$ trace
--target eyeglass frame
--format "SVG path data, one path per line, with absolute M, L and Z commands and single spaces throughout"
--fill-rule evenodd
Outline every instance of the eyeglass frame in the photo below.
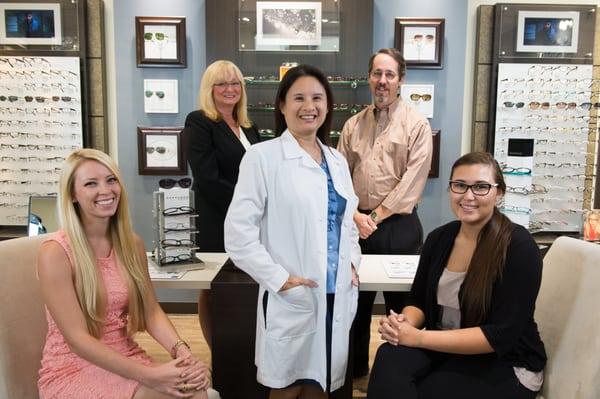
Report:
M 448 187 L 450 191 L 456 194 L 466 194 L 469 189 L 470 189 L 474 196 L 484 196 L 488 195 L 493 187 L 497 187 L 500 185 L 497 183 L 494 184 L 490 183 L 482 183 L 480 182 L 472 184 L 468 184 L 465 182 L 453 180 L 449 180 Z M 484 193 L 476 193 L 473 187 L 476 186 L 483 186 L 487 187 L 487 191 Z M 457 191 L 453 188 L 453 184 L 461 184 L 466 187 L 464 191 Z

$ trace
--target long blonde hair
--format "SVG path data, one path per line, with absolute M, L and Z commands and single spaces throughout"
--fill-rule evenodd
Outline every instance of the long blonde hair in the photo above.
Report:
M 88 330 L 93 337 L 100 337 L 104 323 L 107 298 L 95 257 L 82 225 L 79 207 L 74 201 L 74 190 L 75 174 L 82 163 L 89 160 L 97 162 L 108 168 L 115 177 L 121 188 L 120 200 L 115 214 L 111 218 L 109 224 L 109 234 L 116 257 L 123 270 L 128 285 L 128 311 L 129 315 L 128 328 L 129 333 L 146 330 L 144 300 L 149 289 L 144 270 L 147 266 L 141 259 L 135 241 L 129 213 L 127 196 L 123 186 L 121 175 L 115 162 L 105 153 L 92 149 L 79 149 L 68 155 L 63 165 L 59 186 L 58 198 L 60 223 L 70 243 L 74 265 L 76 294 L 82 311 L 85 317 Z
M 243 127 L 248 128 L 253 125 L 248 116 L 247 109 L 247 97 L 245 87 L 245 82 L 242 74 L 238 67 L 230 61 L 224 60 L 218 60 L 208 66 L 203 75 L 198 96 L 198 105 L 200 110 L 202 110 L 207 117 L 214 121 L 222 120 L 222 116 L 215 106 L 213 95 L 213 84 L 225 81 L 232 75 L 241 82 L 241 97 L 234 110 L 233 115 L 236 121 Z

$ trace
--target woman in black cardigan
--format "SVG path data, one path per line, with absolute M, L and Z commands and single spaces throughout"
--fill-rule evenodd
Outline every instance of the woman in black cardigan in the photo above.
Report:
M 410 301 L 400 314 L 392 313 L 381 321 L 379 331 L 386 342 L 378 350 L 368 389 L 368 399 L 399 398 L 478 398 L 534 399 L 542 384 L 546 355 L 533 316 L 541 280 L 542 260 L 536 244 L 526 229 L 513 223 L 497 209 L 496 203 L 504 195 L 506 187 L 500 167 L 489 153 L 477 152 L 464 155 L 453 164 L 449 189 L 450 205 L 458 220 L 433 230 L 425 242 L 412 288 Z
M 240 162 L 248 147 L 259 141 L 259 135 L 255 125 L 249 120 L 246 107 L 247 101 L 243 77 L 238 67 L 230 61 L 221 60 L 213 63 L 204 72 L 199 93 L 199 110 L 191 112 L 186 118 L 184 132 L 187 142 L 187 156 L 193 177 L 193 188 L 195 199 L 195 209 L 199 216 L 196 225 L 198 232 L 196 236 L 196 244 L 201 252 L 224 252 L 224 238 L 223 227 L 225 216 L 233 195 L 234 188 L 237 182 Z M 209 291 L 200 291 L 198 308 L 201 327 L 207 343 L 211 346 L 211 330 L 208 315 Z

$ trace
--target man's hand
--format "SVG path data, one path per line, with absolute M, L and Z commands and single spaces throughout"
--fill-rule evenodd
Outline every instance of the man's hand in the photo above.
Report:
M 359 237 L 362 239 L 366 239 L 377 229 L 377 225 L 369 216 L 369 215 L 358 212 L 354 213 L 354 222 L 355 222 L 359 232 Z

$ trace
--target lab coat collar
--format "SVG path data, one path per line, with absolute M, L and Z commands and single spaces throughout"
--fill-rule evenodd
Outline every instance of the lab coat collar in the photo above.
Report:
M 302 162 L 303 166 L 314 168 L 321 168 L 311 157 L 307 152 L 302 149 L 297 141 L 287 128 L 281 136 L 281 141 L 283 150 L 283 154 L 285 159 L 289 159 L 302 158 Z M 317 137 L 318 142 L 322 149 L 323 147 L 320 142 Z

